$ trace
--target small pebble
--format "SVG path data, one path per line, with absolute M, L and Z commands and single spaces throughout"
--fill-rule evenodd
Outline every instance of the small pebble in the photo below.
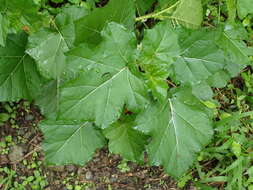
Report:
M 192 185 L 191 185 L 189 190 L 197 190 L 197 188 Z
M 94 161 L 92 162 L 99 162 L 101 160 L 97 158 L 96 158 L 92 160 Z
M 65 168 L 64 166 L 51 166 L 49 168 L 53 171 L 58 172 L 62 172 L 66 169 Z
M 29 114 L 25 116 L 25 120 L 28 121 L 34 120 L 34 116 L 30 114 Z
M 22 159 L 23 155 L 24 155 L 23 152 L 23 151 L 22 147 L 15 145 L 10 148 L 10 153 L 8 155 L 9 160 L 12 162 L 18 161 L 18 160 Z
M 83 169 L 82 168 L 78 168 L 77 174 L 80 175 L 83 173 Z
M 55 185 L 59 185 L 61 182 L 59 180 L 55 180 L 54 183 Z
M 0 155 L 0 164 L 4 164 L 8 162 L 9 161 L 7 155 Z
M 110 179 L 110 183 L 114 183 L 118 181 L 119 180 L 115 177 L 111 177 Z
M 70 172 L 74 172 L 76 169 L 77 168 L 73 165 L 70 165 L 66 166 L 67 171 Z
M 93 177 L 93 176 L 92 172 L 88 171 L 88 173 L 87 171 L 85 176 L 87 180 L 91 180 Z

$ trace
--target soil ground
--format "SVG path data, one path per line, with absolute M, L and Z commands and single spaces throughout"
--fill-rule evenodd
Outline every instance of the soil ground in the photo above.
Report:
M 139 166 L 131 162 L 124 162 L 119 155 L 113 155 L 109 153 L 107 147 L 97 151 L 91 161 L 85 166 L 76 166 L 72 165 L 64 166 L 45 166 L 44 161 L 44 154 L 41 145 L 43 138 L 42 134 L 38 127 L 38 123 L 42 118 L 37 108 L 31 104 L 24 106 L 27 102 L 22 101 L 15 104 L 11 104 L 11 109 L 15 109 L 15 118 L 8 121 L 0 128 L 0 138 L 1 142 L 6 141 L 6 137 L 9 137 L 6 143 L 6 147 L 0 147 L 0 168 L 7 168 L 15 173 L 7 183 L 0 185 L 0 189 L 9 189 L 13 188 L 19 190 L 17 184 L 19 184 L 27 190 L 33 189 L 58 190 L 78 189 L 94 190 L 140 190 L 144 189 L 149 190 L 178 190 L 177 186 L 173 180 L 165 174 L 160 167 Z M 10 173 L 2 171 L 0 171 L 0 181 L 9 177 Z M 194 189 L 189 184 L 187 189 Z M 24 181 L 28 181 L 26 184 Z M 14 186 L 16 182 L 16 188 Z

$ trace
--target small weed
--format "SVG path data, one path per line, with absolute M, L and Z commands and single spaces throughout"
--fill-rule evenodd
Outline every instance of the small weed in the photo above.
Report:
M 206 184 L 218 184 L 226 189 L 252 189 L 253 181 L 253 169 L 251 165 L 253 155 L 252 151 L 253 143 L 252 135 L 250 135 L 253 131 L 252 122 L 253 116 L 252 118 L 253 113 L 250 111 L 253 105 L 251 100 L 251 96 L 248 96 L 253 92 L 252 74 L 248 71 L 241 74 L 245 84 L 239 88 L 234 86 L 232 83 L 222 90 L 223 98 L 222 102 L 225 97 L 229 97 L 229 109 L 222 108 L 224 110 L 219 112 L 218 116 L 221 120 L 216 123 L 215 129 L 215 133 L 213 141 L 209 146 L 202 151 L 195 166 L 200 178 L 195 185 L 201 189 L 205 188 Z M 234 112 L 228 111 L 232 107 L 234 108 Z
M 126 160 L 122 160 L 121 162 L 117 167 L 120 171 L 120 172 L 124 173 L 125 172 L 129 172 L 131 170 L 129 166 L 128 165 Z

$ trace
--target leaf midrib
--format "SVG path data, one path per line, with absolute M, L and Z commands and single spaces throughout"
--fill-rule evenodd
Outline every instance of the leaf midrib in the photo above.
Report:
M 15 73 L 17 69 L 24 59 L 26 55 L 25 53 L 20 60 L 14 68 L 13 70 L 3 82 L 1 86 L 5 84 L 10 78 L 11 77 L 13 76 L 13 73 Z
M 74 133 L 67 138 L 68 139 L 63 141 L 65 141 L 61 147 L 55 152 L 55 154 L 59 153 L 66 145 L 76 133 L 77 133 L 86 125 L 87 125 L 88 122 L 83 123 L 85 124 L 79 125 L 81 126 L 77 128 Z
M 104 82 L 98 86 L 82 98 L 70 107 L 68 108 L 68 112 L 70 111 L 76 106 L 80 103 L 84 101 L 90 96 L 94 93 L 99 89 L 106 85 L 106 84 L 110 82 L 115 78 L 122 72 L 128 69 L 126 68 L 128 67 L 124 67 L 120 70 L 119 71 L 119 72 L 114 75 L 109 79 Z

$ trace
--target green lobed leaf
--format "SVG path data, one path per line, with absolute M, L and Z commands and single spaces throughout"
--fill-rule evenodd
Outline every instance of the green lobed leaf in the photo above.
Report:
M 144 148 L 147 138 L 142 132 L 149 134 L 153 139 L 147 147 L 151 164 L 163 165 L 168 173 L 176 177 L 180 176 L 188 168 L 195 158 L 196 153 L 208 142 L 212 135 L 211 116 L 200 100 L 210 100 L 213 94 L 210 86 L 223 87 L 231 77 L 237 75 L 244 66 L 250 63 L 249 56 L 253 55 L 252 49 L 246 46 L 240 27 L 229 25 L 225 25 L 225 30 L 220 33 L 211 31 L 186 31 L 177 33 L 169 24 L 164 22 L 146 31 L 137 56 L 137 43 L 134 34 L 130 32 L 134 27 L 135 10 L 134 5 L 144 13 L 154 1 L 110 0 L 107 6 L 97 9 L 90 14 L 85 8 L 72 6 L 61 9 L 61 13 L 52 21 L 53 29 L 43 29 L 30 37 L 27 53 L 36 59 L 38 67 L 43 76 L 50 80 L 42 85 L 41 79 L 34 62 L 25 51 L 27 36 L 23 33 L 8 35 L 6 47 L 0 47 L 0 101 L 14 101 L 23 98 L 32 100 L 36 97 L 36 103 L 41 106 L 42 111 L 49 120 L 42 122 L 41 126 L 46 138 L 44 145 L 46 152 L 46 159 L 49 164 L 66 164 L 71 163 L 82 164 L 88 161 L 96 149 L 104 146 L 105 140 L 100 131 L 86 120 L 94 121 L 103 128 L 109 127 L 103 131 L 109 140 L 110 152 L 121 154 L 130 161 L 142 161 Z M 8 32 L 15 32 L 22 29 L 28 32 L 35 31 L 43 25 L 40 10 L 33 0 L 0 0 L 0 45 L 5 45 L 6 37 Z M 202 8 L 200 0 L 180 0 L 180 3 L 172 17 L 184 26 L 190 28 L 198 28 L 202 21 Z M 190 83 L 192 87 L 178 88 L 167 96 L 168 86 L 165 81 L 169 75 L 183 84 Z M 137 113 L 143 111 L 136 120 L 137 124 L 132 120 L 120 120 L 120 116 L 125 108 Z M 144 74 L 148 87 L 160 102 L 154 102 L 146 109 L 148 91 L 141 76 Z M 241 7 L 240 3 L 249 1 L 238 0 L 238 14 L 242 18 L 251 13 L 248 9 L 250 5 L 246 4 Z M 159 6 L 168 6 L 173 0 L 158 0 Z M 234 4 L 229 14 L 232 21 L 235 16 Z M 73 80 L 65 82 L 66 73 L 73 75 Z M 61 121 L 55 121 L 58 111 Z M 143 73 L 135 74 L 139 67 Z M 75 147 L 81 147 L 81 151 L 76 152 Z M 113 23 L 107 24 L 112 21 L 119 23 L 126 27 Z M 73 120 L 81 121 L 73 124 Z M 101 31 L 106 26 L 105 30 Z
M 212 100 L 213 94 L 213 92 L 211 86 L 213 86 L 215 85 L 211 83 L 207 83 L 205 80 L 204 82 L 202 82 L 198 84 L 192 86 L 192 94 L 198 98 L 198 99 L 203 100 Z M 211 77 L 214 78 L 216 77 Z
M 227 56 L 234 64 L 233 65 L 229 64 L 227 66 L 229 72 L 232 77 L 233 77 L 239 73 L 241 69 L 243 69 L 246 65 L 250 64 L 250 60 L 249 56 L 253 56 L 253 52 L 244 42 L 244 36 L 242 26 L 238 25 L 226 25 L 222 34 L 218 40 L 217 39 L 217 44 L 225 51 Z M 237 66 L 237 69 L 233 68 Z M 231 66 L 235 66 L 233 67 L 231 69 Z
M 45 82 L 41 88 L 41 92 L 42 91 L 35 100 L 35 104 L 39 106 L 42 114 L 48 119 L 54 120 L 55 119 L 56 119 L 58 111 L 59 111 L 59 94 L 60 96 L 59 89 L 60 84 L 58 83 L 61 81 L 54 80 L 50 80 L 52 81 Z
M 194 87 L 194 91 L 198 97 L 201 97 L 200 90 L 196 87 L 205 83 L 206 94 L 205 98 L 210 97 L 210 87 L 207 87 L 208 84 L 214 87 L 224 87 L 231 76 L 235 76 L 246 64 L 238 64 L 236 59 L 241 58 L 233 54 L 233 49 L 220 43 L 223 41 L 219 39 L 225 34 L 220 29 L 214 30 L 209 29 L 191 30 L 182 28 L 176 29 L 172 29 L 170 25 L 165 23 L 158 24 L 158 25 L 152 29 L 145 32 L 144 38 L 140 46 L 140 55 L 138 58 L 138 62 L 144 71 L 144 75 L 148 86 L 151 90 L 154 96 L 160 100 L 166 99 L 168 86 L 166 82 L 167 77 L 169 76 L 173 79 L 182 83 L 191 83 Z M 238 43 L 243 43 L 242 40 L 237 40 Z M 244 51 L 250 51 L 245 48 Z M 249 59 L 247 55 L 245 58 Z
M 144 34 L 144 38 L 141 43 L 140 54 L 138 58 L 138 61 L 141 67 L 145 72 L 145 76 L 147 83 L 153 94 L 157 98 L 162 101 L 167 97 L 167 93 L 168 87 L 166 80 L 170 74 L 172 69 L 171 68 L 172 64 L 175 60 L 175 57 L 179 55 L 180 49 L 178 42 L 178 38 L 177 34 L 172 27 L 168 22 L 164 22 L 157 25 L 152 29 L 146 30 Z
M 123 25 L 127 28 L 131 30 L 134 28 L 135 9 L 134 2 L 131 0 L 110 0 L 108 4 L 104 7 L 95 9 L 92 13 L 82 18 L 75 22 L 75 31 L 76 39 L 75 44 L 78 45 L 83 42 L 87 42 L 92 44 L 96 44 L 100 42 L 101 39 L 100 32 L 109 22 L 114 22 L 119 23 Z
M 82 7 L 75 6 L 71 6 L 69 7 L 65 7 L 61 9 L 61 13 L 58 14 L 55 19 L 55 23 L 57 27 L 61 34 L 64 38 L 68 47 L 74 47 L 75 35 L 75 26 L 74 22 L 79 19 L 89 14 L 89 12 L 86 8 Z
M 104 131 L 105 136 L 109 141 L 109 151 L 115 154 L 119 154 L 125 159 L 136 162 L 143 162 L 144 155 L 143 153 L 145 149 L 145 145 L 147 142 L 147 136 L 138 131 L 133 128 L 136 124 L 134 122 L 132 117 L 128 117 L 130 118 L 125 119 L 122 121 L 120 120 L 116 122 L 106 129 Z
M 43 149 L 45 150 L 46 156 L 46 162 L 51 165 L 52 164 L 60 165 L 69 164 L 77 164 L 82 165 L 89 161 L 92 157 L 93 153 L 99 148 L 103 147 L 105 143 L 104 137 L 102 136 L 101 132 L 95 129 L 91 123 L 87 122 L 80 124 L 76 124 L 72 122 L 53 121 L 47 120 L 49 121 L 44 121 L 40 123 L 40 126 L 45 138 L 43 145 Z
M 27 51 L 27 53 L 31 56 L 37 61 L 38 67 L 42 75 L 46 78 L 51 79 L 55 79 L 59 80 L 66 66 L 66 56 L 63 54 L 73 47 L 74 40 L 75 38 L 74 34 L 75 30 L 74 25 L 74 21 L 77 20 L 83 16 L 88 14 L 87 10 L 82 7 L 71 6 L 71 7 L 62 8 L 62 12 L 57 15 L 55 21 L 52 21 L 53 29 L 42 28 L 40 31 L 30 36 Z
M 138 116 L 136 121 L 138 125 L 137 125 L 136 129 L 151 135 L 152 140 L 147 147 L 147 149 L 150 165 L 163 165 L 167 173 L 175 177 L 180 177 L 191 165 L 195 159 L 197 153 L 208 143 L 212 136 L 213 132 L 211 118 L 205 107 L 201 103 L 198 99 L 191 94 L 191 89 L 185 88 L 179 88 L 176 93 L 175 93 L 163 103 L 154 103 L 147 109 L 143 113 Z
M 33 98 L 38 95 L 42 83 L 41 78 L 37 70 L 34 62 L 25 52 L 25 47 L 27 43 L 27 35 L 23 33 L 15 34 L 8 35 L 6 45 L 5 47 L 0 47 L 0 101 L 16 101 L 23 98 L 31 100 Z
M 89 49 L 87 46 L 83 45 L 72 51 L 73 60 L 70 64 L 80 72 L 75 79 L 67 83 L 61 89 L 60 111 L 59 118 L 69 120 L 94 120 L 98 126 L 107 127 L 119 118 L 125 105 L 130 111 L 138 112 L 147 103 L 145 86 L 142 80 L 132 74 L 128 67 L 133 61 L 133 56 L 135 52 L 136 43 L 134 35 L 121 25 L 111 22 L 102 34 L 104 41 L 98 46 L 93 49 Z
M 253 14 L 253 7 L 252 0 L 237 0 L 237 12 L 240 18 L 241 19 L 245 18 L 248 14 Z
M 37 61 L 38 67 L 45 78 L 54 79 L 53 81 L 50 81 L 43 85 L 42 89 L 43 93 L 36 99 L 36 103 L 40 106 L 43 114 L 48 118 L 55 118 L 59 108 L 59 86 L 68 78 L 65 74 L 66 68 L 66 57 L 64 53 L 70 49 L 73 45 L 75 39 L 74 32 L 74 21 L 80 18 L 88 13 L 86 9 L 82 7 L 70 6 L 62 9 L 61 13 L 58 14 L 53 22 L 54 30 L 44 29 L 30 36 L 28 48 L 27 52 Z
M 48 29 L 42 29 L 42 30 L 30 36 L 29 39 L 28 48 L 26 52 L 32 57 L 35 59 L 38 66 L 40 72 L 45 78 L 52 79 L 58 79 L 61 75 L 65 67 L 66 63 L 66 58 L 64 54 L 65 52 L 69 50 L 65 39 L 59 31 L 55 31 Z
M 218 88 L 222 88 L 226 86 L 228 81 L 229 81 L 231 77 L 230 76 L 228 72 L 223 70 L 220 71 L 211 76 L 207 79 L 207 82 L 210 86 Z
M 200 27 L 202 23 L 203 19 L 203 10 L 201 0 L 180 0 L 180 4 L 178 6 L 176 10 L 171 18 L 175 19 L 177 21 L 184 26 L 188 28 L 193 28 L 195 29 Z
M 204 29 L 196 31 L 185 30 L 179 31 L 179 35 L 181 51 L 180 55 L 177 58 L 173 65 L 174 69 L 174 78 L 182 83 L 189 83 L 193 85 L 198 84 L 201 82 L 206 80 L 217 72 L 224 69 L 228 63 L 230 65 L 230 60 L 226 56 L 225 52 L 220 48 L 216 45 L 216 39 L 219 34 L 215 31 L 211 31 L 209 32 Z

